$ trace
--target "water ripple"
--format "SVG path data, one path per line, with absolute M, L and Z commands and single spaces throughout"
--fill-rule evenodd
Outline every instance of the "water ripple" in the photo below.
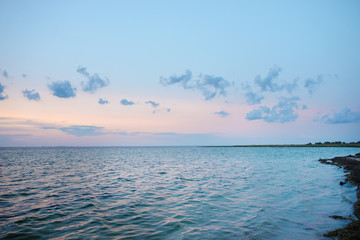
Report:
M 319 239 L 324 232 L 346 225 L 346 221 L 336 221 L 327 216 L 334 215 L 351 215 L 353 202 L 356 198 L 354 187 L 348 184 L 340 187 L 338 182 L 343 179 L 344 174 L 341 169 L 320 165 L 316 159 L 356 153 L 357 149 L 338 148 L 251 148 L 144 147 L 140 148 L 0 148 L 0 238 L 9 239 L 90 239 L 94 238 L 111 239 Z

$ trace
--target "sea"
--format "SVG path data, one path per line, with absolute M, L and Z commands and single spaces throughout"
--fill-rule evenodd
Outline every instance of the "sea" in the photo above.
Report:
M 322 236 L 326 232 L 346 226 L 350 220 L 334 220 L 331 215 L 353 216 L 353 205 L 356 200 L 356 188 L 348 183 L 340 187 L 340 181 L 344 181 L 344 170 L 338 167 L 319 163 L 318 159 L 359 153 L 359 148 L 233 147 L 61 147 L 13 148 L 0 148 L 0 239 L 202 239 L 327 239 Z

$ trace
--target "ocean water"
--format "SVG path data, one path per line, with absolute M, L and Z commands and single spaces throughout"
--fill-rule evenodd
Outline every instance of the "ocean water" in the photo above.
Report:
M 352 216 L 354 200 L 356 202 L 356 188 L 348 184 L 338 185 L 344 178 L 344 171 L 337 167 L 319 163 L 318 158 L 328 158 L 358 153 L 360 149 L 348 148 L 266 148 L 176 147 L 65 147 L 49 148 L 0 148 L 0 238 L 7 239 L 265 239 L 322 239 L 323 233 L 346 225 L 348 221 L 331 219 L 330 215 Z

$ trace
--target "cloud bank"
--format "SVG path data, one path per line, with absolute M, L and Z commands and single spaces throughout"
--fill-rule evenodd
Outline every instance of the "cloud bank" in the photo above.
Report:
M 25 89 L 27 90 L 22 91 L 24 97 L 28 99 L 29 100 L 39 101 L 40 100 L 40 96 L 38 92 L 35 92 L 35 90 L 31 90 Z
M 327 124 L 335 124 L 354 123 L 360 123 L 360 111 L 356 112 L 353 111 L 349 108 L 344 108 L 339 112 L 333 113 L 333 115 L 331 117 L 329 113 L 325 115 L 319 119 L 316 119 Z
M 100 78 L 98 74 L 96 73 L 95 73 L 92 75 L 89 74 L 89 71 L 88 73 L 85 67 L 78 66 L 80 67 L 77 68 L 77 72 L 81 74 L 87 78 L 88 79 L 86 82 L 82 82 L 83 91 L 93 93 L 98 89 L 105 87 L 109 85 L 109 80 L 106 78 Z
M 277 122 L 284 123 L 294 121 L 298 118 L 298 115 L 296 111 L 299 107 L 297 103 L 297 102 L 301 99 L 295 96 L 289 98 L 281 97 L 279 102 L 276 105 L 270 109 L 269 107 L 263 106 L 262 106 L 257 109 L 255 109 L 246 114 L 246 119 L 249 120 L 258 120 L 262 119 L 266 122 L 271 123 Z
M 100 131 L 104 128 L 102 127 L 93 126 L 79 125 L 71 125 L 73 126 L 59 128 L 57 129 L 63 132 L 68 134 L 73 135 L 80 137 L 85 136 L 96 136 L 106 134 Z
M 160 77 L 160 83 L 164 86 L 172 85 L 176 84 L 180 85 L 185 89 L 194 89 L 202 92 L 202 94 L 205 98 L 206 101 L 211 100 L 217 96 L 227 96 L 227 88 L 231 86 L 230 82 L 219 76 L 207 75 L 208 74 L 200 75 L 197 79 L 193 79 L 192 71 L 186 70 L 185 74 L 178 76 L 174 74 L 168 78 Z
M 108 131 L 104 131 L 104 127 L 95 126 L 83 125 L 73 125 L 65 127 L 43 126 L 42 129 L 49 130 L 59 130 L 67 134 L 79 137 L 90 136 L 96 136 L 110 134 L 129 136 L 163 136 L 184 135 L 196 135 L 194 134 L 182 134 L 170 132 L 126 132 Z
M 75 97 L 76 95 L 76 88 L 73 88 L 71 85 L 70 81 L 66 80 L 64 81 L 56 81 L 48 85 L 48 88 L 53 92 L 52 94 L 60 98 L 66 98 Z

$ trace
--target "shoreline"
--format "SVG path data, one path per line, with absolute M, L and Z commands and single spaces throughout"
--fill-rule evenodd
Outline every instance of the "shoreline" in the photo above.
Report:
M 355 155 L 351 155 L 343 157 L 335 157 L 331 159 L 319 159 L 319 162 L 330 165 L 334 165 L 344 169 L 345 174 L 346 172 L 345 178 L 346 177 L 344 182 L 340 182 L 340 185 L 344 185 L 346 182 L 350 182 L 352 185 L 357 186 L 359 190 L 360 184 L 360 153 Z M 329 216 L 335 219 L 341 219 L 352 220 L 349 224 L 342 228 L 334 230 L 324 234 L 323 236 L 331 238 L 336 237 L 341 240 L 342 239 L 360 239 L 360 191 L 357 192 L 357 200 L 354 204 L 354 208 L 353 213 L 357 219 L 352 219 L 347 217 L 341 216 Z

